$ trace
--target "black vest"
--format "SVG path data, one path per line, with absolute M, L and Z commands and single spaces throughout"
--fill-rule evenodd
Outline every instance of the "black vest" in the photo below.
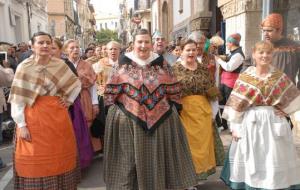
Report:
M 240 47 L 232 51 L 231 52 L 231 53 L 228 58 L 230 59 L 228 60 L 230 60 L 232 56 L 238 53 L 240 53 L 243 57 L 244 59 L 245 57 L 245 56 L 243 52 L 241 47 Z M 238 68 L 231 72 L 236 73 L 240 73 L 241 72 L 243 68 L 243 64 L 241 64 Z

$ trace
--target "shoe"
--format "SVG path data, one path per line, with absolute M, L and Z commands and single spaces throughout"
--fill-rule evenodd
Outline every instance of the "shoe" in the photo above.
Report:
M 194 187 L 190 187 L 185 190 L 198 190 L 196 186 L 192 186 Z

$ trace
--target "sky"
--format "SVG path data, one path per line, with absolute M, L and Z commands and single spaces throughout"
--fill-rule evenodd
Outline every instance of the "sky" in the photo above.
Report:
M 107 13 L 118 14 L 119 12 L 119 1 L 121 0 L 92 0 L 90 1 L 94 6 L 96 14 L 98 12 Z

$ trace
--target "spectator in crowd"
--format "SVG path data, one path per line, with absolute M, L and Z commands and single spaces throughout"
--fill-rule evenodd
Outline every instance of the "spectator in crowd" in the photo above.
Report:
M 233 139 L 230 148 L 228 157 L 222 172 L 221 177 L 228 186 L 232 189 L 299 189 L 300 185 L 300 161 L 293 143 L 291 130 L 289 124 L 284 116 L 287 114 L 291 114 L 300 109 L 300 92 L 286 74 L 272 66 L 273 56 L 273 44 L 263 41 L 255 44 L 252 55 L 256 66 L 250 66 L 244 72 L 240 74 L 236 82 L 224 109 L 223 116 L 230 124 Z
M 19 64 L 20 63 L 24 60 L 30 57 L 33 53 L 32 49 L 31 48 L 31 41 L 29 41 L 28 44 L 28 50 L 20 54 L 19 58 L 18 62 L 19 60 Z
M 17 50 L 16 55 L 17 59 L 20 60 L 21 59 L 21 55 L 25 52 L 29 50 L 27 49 L 29 49 L 27 44 L 24 42 L 22 42 L 18 44 L 17 47 L 16 52 Z
M 18 65 L 18 60 L 16 56 L 16 50 L 13 46 L 9 46 L 11 47 L 8 47 L 7 54 L 8 64 L 9 62 L 10 68 L 12 68 L 14 72 L 15 72 Z
M 13 79 L 13 72 L 9 67 L 8 63 L 4 60 L 0 66 L 0 143 L 1 145 L 3 141 L 2 130 L 2 122 L 3 118 L 2 115 L 5 110 L 6 112 L 6 101 L 2 87 L 6 87 L 10 86 Z M 0 156 L 0 171 L 6 167 L 1 158 Z
M 180 109 L 180 86 L 175 77 L 171 74 L 170 65 L 165 62 L 164 57 L 152 52 L 151 36 L 146 29 L 138 30 L 133 40 L 133 51 L 126 53 L 120 60 L 106 86 L 104 97 L 106 106 L 109 108 L 106 122 L 104 150 L 104 177 L 107 189 L 141 189 L 145 190 L 180 189 L 184 189 L 196 185 L 196 175 L 184 130 L 178 115 L 177 109 Z
M 80 92 L 81 86 L 79 80 L 62 60 L 55 58 L 51 56 L 52 40 L 51 36 L 44 32 L 39 32 L 34 34 L 31 40 L 34 54 L 19 65 L 15 74 L 9 98 L 12 109 L 12 116 L 17 125 L 16 132 L 16 140 L 14 153 L 13 157 L 14 161 L 14 189 L 76 189 L 79 182 L 76 173 L 76 161 L 77 155 L 76 142 L 72 125 L 67 108 L 71 105 Z

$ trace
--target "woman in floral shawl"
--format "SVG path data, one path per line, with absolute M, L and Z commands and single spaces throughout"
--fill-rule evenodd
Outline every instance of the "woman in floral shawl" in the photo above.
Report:
M 256 65 L 248 68 L 245 72 L 241 74 L 235 84 L 234 88 L 224 109 L 223 117 L 229 121 L 231 125 L 233 140 L 229 151 L 229 155 L 222 172 L 221 177 L 225 182 L 229 186 L 233 189 L 300 189 L 300 160 L 297 156 L 293 142 L 290 126 L 284 116 L 291 114 L 300 109 L 300 92 L 287 76 L 282 72 L 271 66 L 273 47 L 269 42 L 258 42 L 255 46 L 252 55 Z
M 119 59 L 119 63 L 116 68 L 112 71 L 112 75 L 107 84 L 104 97 L 106 106 L 110 106 L 108 112 L 106 123 L 104 143 L 104 177 L 107 189 L 111 190 L 130 189 L 134 190 L 138 189 L 149 190 L 178 189 L 183 189 L 192 186 L 196 184 L 196 177 L 185 133 L 176 108 L 180 109 L 180 87 L 168 64 L 163 57 L 151 51 L 151 38 L 149 32 L 142 28 L 136 35 L 134 39 L 134 51 L 126 53 Z

